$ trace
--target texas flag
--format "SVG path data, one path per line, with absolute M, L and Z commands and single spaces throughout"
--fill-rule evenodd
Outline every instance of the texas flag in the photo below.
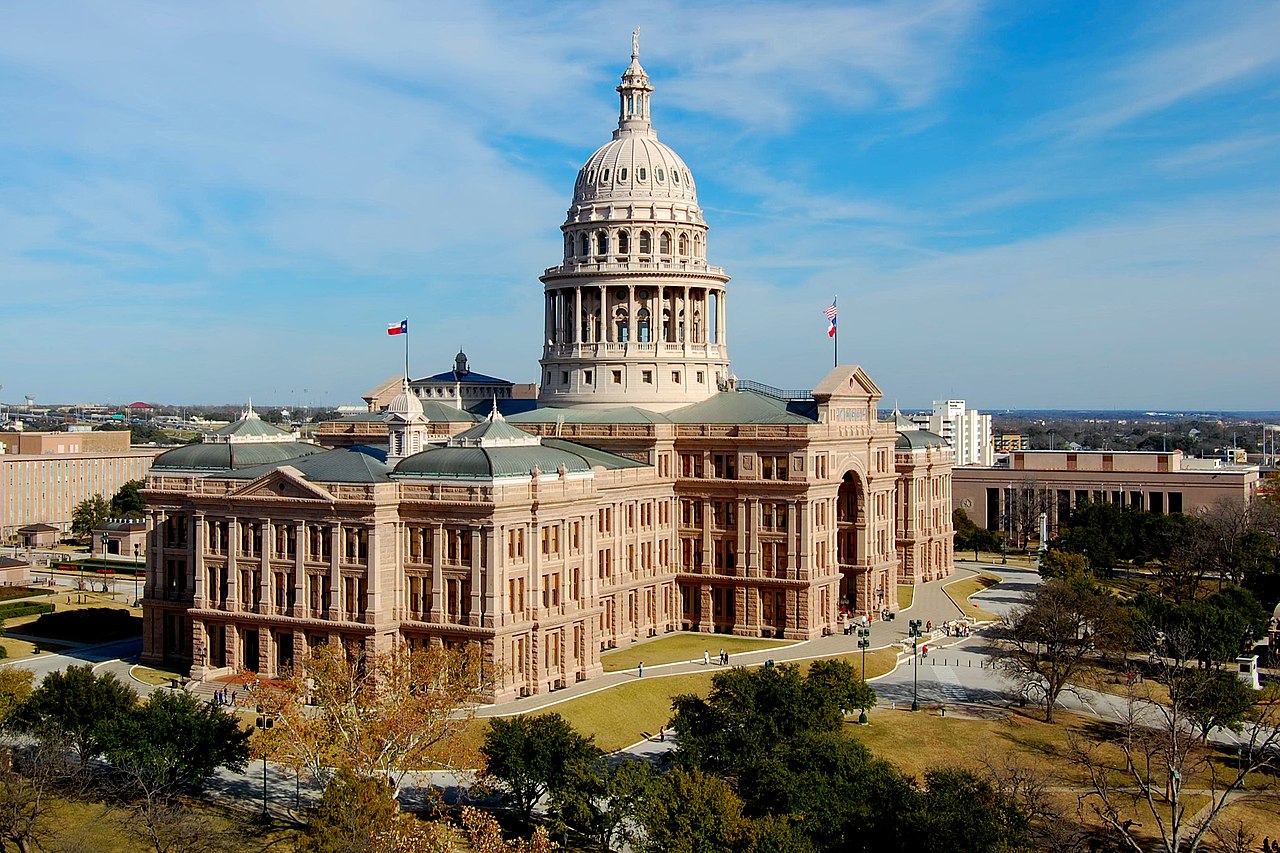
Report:
M 397 324 L 389 324 L 387 331 L 388 335 L 408 334 L 408 322 L 406 318 Z
M 828 334 L 829 337 L 834 337 L 836 334 L 837 310 L 836 304 L 834 303 L 826 309 L 825 314 L 830 323 Z

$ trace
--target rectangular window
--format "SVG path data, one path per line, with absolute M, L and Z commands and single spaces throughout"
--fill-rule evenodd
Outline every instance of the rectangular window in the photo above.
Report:
M 569 375 L 568 371 L 561 371 L 561 384 L 566 386 L 569 382 Z
M 612 370 L 612 376 L 613 384 L 622 384 L 622 370 Z
M 713 476 L 717 479 L 737 479 L 736 474 L 736 454 L 712 454 Z
M 649 370 L 644 370 L 646 371 L 642 371 L 642 382 L 646 384 L 653 384 L 653 372 Z
M 782 456 L 769 456 L 763 455 L 760 457 L 761 465 L 761 476 L 763 479 L 776 480 L 784 480 L 788 479 L 788 457 L 784 455 Z
M 672 371 L 672 383 L 678 385 L 681 381 L 681 375 L 679 371 Z
M 583 375 L 584 384 L 589 386 L 593 384 L 593 370 L 584 370 Z
M 703 371 L 696 371 L 696 382 L 699 384 L 705 384 L 705 375 Z

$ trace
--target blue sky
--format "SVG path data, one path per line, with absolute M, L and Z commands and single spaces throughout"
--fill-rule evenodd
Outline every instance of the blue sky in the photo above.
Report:
M 736 375 L 789 388 L 814 386 L 832 362 L 822 309 L 839 293 L 842 361 L 861 363 L 904 408 L 957 396 L 977 407 L 1275 409 L 1280 398 L 1280 339 L 1271 324 L 1280 252 L 1280 3 L 914 1 L 865 3 L 330 3 L 49 3 L 0 6 L 0 400 L 107 401 L 345 403 L 397 371 L 403 352 L 385 324 L 409 317 L 414 373 L 444 370 L 461 344 L 481 372 L 535 382 L 541 330 L 540 271 L 559 262 L 561 225 L 577 169 L 616 125 L 615 85 L 628 59 L 631 28 L 642 25 L 642 60 L 654 83 L 654 125 L 692 168 L 709 225 L 708 258 L 730 272 L 729 344 Z

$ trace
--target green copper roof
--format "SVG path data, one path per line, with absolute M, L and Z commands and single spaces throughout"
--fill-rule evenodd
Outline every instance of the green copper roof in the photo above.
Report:
M 290 433 L 264 421 L 254 413 L 251 412 L 238 420 L 214 432 L 213 435 L 224 437 L 290 437 Z
M 151 466 L 151 470 L 212 471 L 226 471 L 284 462 L 324 452 L 325 448 L 305 442 L 288 442 L 232 443 L 219 442 L 184 445 L 165 452 L 156 457 Z
M 488 419 L 462 432 L 450 439 L 451 444 L 455 442 L 460 444 L 477 442 L 484 443 L 489 442 L 525 444 L 537 443 L 536 437 L 507 423 L 504 419 Z
M 557 439 L 544 439 L 541 445 L 473 447 L 448 446 L 430 449 L 406 458 L 397 465 L 394 472 L 397 476 L 438 478 L 481 479 L 528 476 L 535 467 L 544 474 L 553 474 L 564 468 L 571 473 L 586 472 L 597 466 L 611 469 L 645 467 L 642 463 L 592 448 Z
M 670 423 L 669 419 L 662 414 L 631 406 L 604 409 L 570 408 L 542 408 L 508 416 L 508 420 L 514 423 L 555 423 L 559 421 L 567 423 L 616 424 L 656 423 Z
M 307 480 L 319 483 L 376 483 L 389 481 L 390 466 L 386 464 L 386 449 L 361 445 L 335 449 L 284 462 L 236 470 L 230 477 L 252 480 L 284 465 L 289 465 L 302 473 Z
M 932 432 L 915 429 L 899 431 L 895 446 L 901 449 L 918 449 L 936 446 L 944 446 L 948 443 L 943 437 Z
M 667 413 L 667 418 L 673 423 L 698 424 L 810 424 L 816 422 L 816 404 L 812 401 L 787 401 L 749 391 L 724 391 L 703 401 Z

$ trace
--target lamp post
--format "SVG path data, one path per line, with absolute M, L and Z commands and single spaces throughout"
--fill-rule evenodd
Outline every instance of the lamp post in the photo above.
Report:
M 262 809 L 260 819 L 264 824 L 271 822 L 271 816 L 268 807 L 267 768 L 267 759 L 265 753 L 262 759 L 263 770 Z M 263 730 L 273 728 L 274 718 L 268 714 L 263 714 L 260 704 L 256 722 L 258 729 Z
M 913 700 L 911 708 L 912 712 L 918 712 L 920 708 L 918 700 L 918 669 L 919 657 L 917 653 L 917 648 L 918 640 L 913 639 Z
M 859 638 L 858 643 L 862 656 L 861 676 L 865 685 L 866 679 L 866 654 L 870 644 L 869 636 L 870 632 L 870 628 L 859 628 L 857 633 Z M 865 725 L 867 722 L 866 708 L 860 710 L 859 723 Z
M 134 602 L 134 606 L 138 606 L 140 600 L 139 595 L 139 577 L 138 568 L 140 552 L 140 543 L 133 543 L 134 565 L 135 595 Z

